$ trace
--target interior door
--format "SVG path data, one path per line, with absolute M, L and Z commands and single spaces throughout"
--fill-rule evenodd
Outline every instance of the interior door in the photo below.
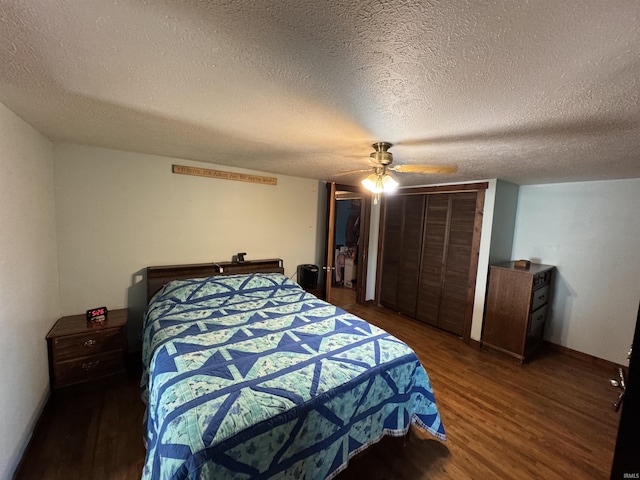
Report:
M 640 458 L 638 454 L 640 450 L 640 331 L 640 308 L 639 308 L 632 347 L 629 356 L 629 366 L 626 381 L 624 385 L 624 397 L 611 474 L 611 479 L 640 478 Z
M 335 274 L 335 259 L 336 217 L 337 198 L 342 194 L 349 194 L 354 198 L 360 198 L 359 238 L 357 252 L 357 262 L 356 293 L 355 297 L 356 303 L 364 303 L 366 295 L 366 283 L 369 240 L 369 232 L 371 208 L 371 195 L 361 188 L 347 185 L 336 184 L 332 182 L 327 184 L 326 232 L 325 254 L 324 259 L 325 263 L 322 268 L 325 275 L 323 293 L 325 301 L 331 302 L 331 293 L 333 278 Z

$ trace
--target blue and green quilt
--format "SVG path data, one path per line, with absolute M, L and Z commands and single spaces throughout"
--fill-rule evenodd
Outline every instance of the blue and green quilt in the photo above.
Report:
M 386 435 L 403 436 L 412 422 L 444 441 L 445 434 L 427 373 L 411 348 L 386 332 L 310 294 L 281 274 L 246 274 L 170 282 L 152 299 L 144 318 L 142 397 L 147 403 L 147 455 L 142 479 L 330 479 L 346 467 L 349 458 Z

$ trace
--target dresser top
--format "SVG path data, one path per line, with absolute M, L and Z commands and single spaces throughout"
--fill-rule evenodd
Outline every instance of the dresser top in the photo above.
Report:
M 87 321 L 85 314 L 76 315 L 63 317 L 58 320 L 46 336 L 47 339 L 69 335 L 73 335 L 82 333 L 86 333 L 123 327 L 127 323 L 128 317 L 128 309 L 108 310 L 107 320 L 102 324 L 93 324 Z
M 548 270 L 555 268 L 556 267 L 552 265 L 548 265 L 531 263 L 528 268 L 517 268 L 514 266 L 515 262 L 511 261 L 509 262 L 499 263 L 491 266 L 491 268 L 499 268 L 530 273 L 531 274 L 536 274 Z

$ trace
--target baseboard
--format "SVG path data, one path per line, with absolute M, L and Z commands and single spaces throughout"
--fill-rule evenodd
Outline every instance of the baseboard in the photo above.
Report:
M 613 370 L 617 370 L 621 365 L 611 361 L 603 359 L 581 352 L 571 349 L 567 347 L 549 342 L 545 340 L 544 343 L 545 348 L 559 353 L 564 355 L 582 360 L 603 368 L 607 368 Z
M 481 349 L 482 347 L 482 342 L 480 341 L 469 338 L 468 342 L 467 342 L 469 346 L 474 348 L 477 349 Z

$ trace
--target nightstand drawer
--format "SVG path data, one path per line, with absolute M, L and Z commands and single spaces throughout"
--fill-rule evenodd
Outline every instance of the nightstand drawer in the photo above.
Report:
M 111 375 L 120 373 L 124 371 L 124 363 L 123 350 L 113 352 L 99 355 L 94 355 L 63 362 L 58 362 L 54 364 L 55 378 L 56 387 L 60 387 L 82 382 L 88 381 Z
M 124 343 L 124 337 L 121 329 L 111 329 L 92 332 L 55 338 L 53 342 L 53 347 L 54 361 L 59 362 L 65 360 L 72 359 L 84 356 L 104 353 L 115 350 L 122 350 Z

